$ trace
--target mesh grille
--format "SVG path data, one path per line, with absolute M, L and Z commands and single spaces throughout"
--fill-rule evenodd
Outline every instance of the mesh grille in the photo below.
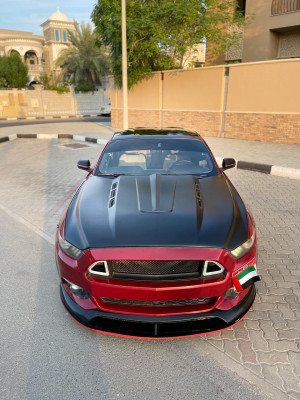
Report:
M 158 301 L 150 301 L 132 300 L 120 299 L 106 298 L 100 297 L 101 300 L 106 303 L 122 305 L 133 306 L 159 307 L 178 306 L 189 306 L 196 305 L 207 304 L 213 301 L 215 299 L 213 298 L 202 298 L 190 299 L 180 300 Z
M 195 273 L 199 273 L 200 263 L 199 261 L 192 261 L 184 260 L 176 261 L 172 260 L 164 261 L 138 261 L 119 260 L 115 261 L 112 261 L 112 268 L 114 273 L 132 274 L 151 275 L 161 275 L 176 274 Z

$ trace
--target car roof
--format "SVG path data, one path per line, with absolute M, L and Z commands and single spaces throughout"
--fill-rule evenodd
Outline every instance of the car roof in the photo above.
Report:
M 112 140 L 127 139 L 150 139 L 157 138 L 161 139 L 165 138 L 169 139 L 170 138 L 181 138 L 194 139 L 204 141 L 201 137 L 197 132 L 191 131 L 187 131 L 181 128 L 175 128 L 170 128 L 159 129 L 155 128 L 143 128 L 127 129 L 127 130 L 115 133 Z

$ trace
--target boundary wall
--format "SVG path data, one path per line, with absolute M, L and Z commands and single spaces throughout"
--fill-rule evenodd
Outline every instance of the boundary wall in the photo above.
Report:
M 200 68 L 189 70 L 166 71 L 153 73 L 150 77 L 137 84 L 129 93 L 128 99 L 129 109 L 129 127 L 179 127 L 196 131 L 205 136 L 211 136 L 279 143 L 300 144 L 300 59 L 283 60 Z M 111 105 L 112 127 L 116 129 L 122 129 L 123 110 L 122 91 L 115 88 L 111 78 Z
M 101 89 L 92 93 L 76 93 L 71 90 L 71 92 L 59 94 L 55 91 L 38 89 L 32 90 L 19 89 L 5 90 L 0 90 L 0 119 L 18 118 L 20 119 L 27 118 L 43 118 L 52 117 L 75 116 L 96 115 L 100 114 L 100 107 L 109 103 L 109 90 L 105 91 Z

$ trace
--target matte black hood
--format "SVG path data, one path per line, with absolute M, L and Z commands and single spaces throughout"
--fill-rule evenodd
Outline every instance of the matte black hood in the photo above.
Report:
M 91 176 L 81 187 L 73 198 L 68 211 L 66 221 L 66 239 L 80 249 L 92 248 L 158 246 L 184 246 L 220 248 L 231 250 L 237 247 L 248 239 L 248 227 L 246 210 L 238 194 L 230 182 L 221 175 L 201 179 L 188 175 L 177 176 L 159 175 L 154 174 L 149 176 L 121 176 L 117 178 Z

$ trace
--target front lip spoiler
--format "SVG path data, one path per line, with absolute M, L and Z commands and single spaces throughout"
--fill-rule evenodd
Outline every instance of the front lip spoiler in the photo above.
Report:
M 212 311 L 203 313 L 154 317 L 150 316 L 126 314 L 109 313 L 98 309 L 86 310 L 81 307 L 74 302 L 67 293 L 62 284 L 60 286 L 60 293 L 62 301 L 67 310 L 76 321 L 88 328 L 105 333 L 109 333 L 144 338 L 166 338 L 190 336 L 204 334 L 225 329 L 230 327 L 239 321 L 249 311 L 254 301 L 256 292 L 254 284 L 246 296 L 236 306 L 229 310 L 220 310 L 216 309 Z

